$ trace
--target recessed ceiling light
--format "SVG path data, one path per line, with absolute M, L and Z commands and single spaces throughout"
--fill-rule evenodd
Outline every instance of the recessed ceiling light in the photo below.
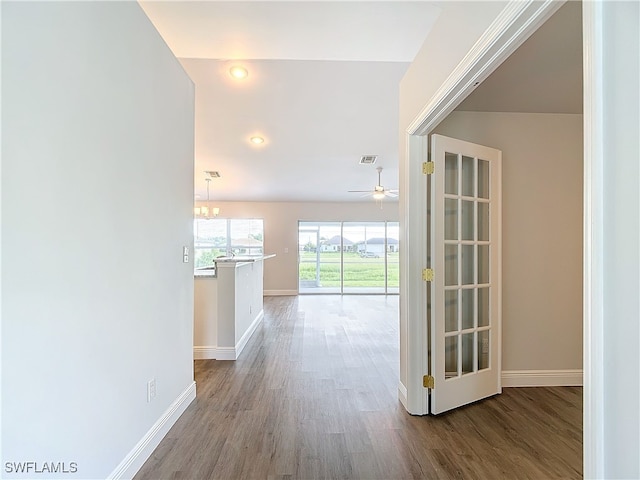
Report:
M 259 136 L 254 136 L 250 138 L 250 141 L 256 145 L 264 143 L 264 138 Z
M 239 66 L 234 66 L 230 68 L 229 72 L 231 76 L 237 79 L 243 79 L 247 77 L 248 76 L 248 72 L 246 68 Z

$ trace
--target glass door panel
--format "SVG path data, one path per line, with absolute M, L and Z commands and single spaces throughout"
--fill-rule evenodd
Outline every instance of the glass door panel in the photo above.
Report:
M 392 294 L 399 294 L 399 222 L 386 222 L 386 234 L 387 244 L 386 251 L 387 293 Z
M 387 248 L 387 239 L 385 233 L 385 225 L 381 222 L 362 223 L 352 222 L 344 222 L 343 227 L 344 246 L 343 253 L 343 293 L 385 293 L 385 259 Z
M 300 222 L 299 227 L 299 293 L 341 293 L 341 239 L 340 235 L 341 229 L 341 223 L 322 223 Z
M 299 222 L 299 293 L 338 293 L 399 294 L 399 222 Z

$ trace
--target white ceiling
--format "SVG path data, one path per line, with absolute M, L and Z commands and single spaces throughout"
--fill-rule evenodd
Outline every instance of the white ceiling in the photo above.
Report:
M 427 1 L 237 1 L 162 1 L 158 2 L 140 1 L 141 5 L 176 56 L 182 58 L 225 59 L 255 59 L 371 61 L 412 62 L 440 11 L 435 2 Z
M 222 177 L 212 181 L 211 197 L 218 200 L 241 201 L 363 201 L 362 196 L 347 191 L 373 188 L 377 182 L 376 166 L 383 166 L 382 184 L 390 189 L 398 187 L 398 84 L 441 10 L 434 2 L 326 2 L 241 2 L 205 2 L 166 1 L 162 2 L 141 2 L 142 7 L 196 85 L 196 194 L 206 199 L 205 170 L 218 170 Z M 249 78 L 234 82 L 228 72 L 230 65 L 240 63 L 249 70 Z M 360 157 L 369 154 L 380 155 L 375 165 L 358 165 Z M 257 147 L 248 141 L 253 134 L 263 135 L 267 142 Z
M 361 196 L 347 191 L 373 188 L 377 181 L 376 166 L 383 167 L 382 184 L 389 189 L 398 187 L 398 84 L 446 2 L 349 1 L 236 2 L 200 1 L 139 2 L 196 85 L 195 190 L 202 200 L 206 198 L 205 170 L 218 170 L 222 178 L 212 180 L 211 199 L 223 201 L 362 201 Z M 568 2 L 458 108 L 466 110 L 573 113 L 581 112 L 581 42 L 579 2 Z M 241 81 L 233 80 L 228 73 L 229 66 L 239 64 L 249 69 L 249 77 Z M 360 155 L 379 154 L 376 165 L 358 165 Z M 267 142 L 257 147 L 248 141 L 255 134 L 263 135 Z

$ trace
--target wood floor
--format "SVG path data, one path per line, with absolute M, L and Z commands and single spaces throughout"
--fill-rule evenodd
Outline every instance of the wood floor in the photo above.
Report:
M 136 480 L 155 479 L 523 479 L 582 478 L 582 388 L 570 387 L 538 388 L 506 388 L 503 394 L 437 417 L 408 415 L 397 398 L 399 356 L 398 341 L 398 296 L 303 296 L 265 298 L 265 318 L 237 362 L 208 360 L 195 361 L 197 396 L 136 476 Z

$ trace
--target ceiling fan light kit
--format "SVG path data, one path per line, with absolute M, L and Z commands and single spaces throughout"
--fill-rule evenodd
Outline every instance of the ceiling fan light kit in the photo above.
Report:
M 381 173 L 383 169 L 382 167 L 377 167 L 376 170 L 378 174 L 378 184 L 374 186 L 373 190 L 350 190 L 349 193 L 363 193 L 362 197 L 372 196 L 375 201 L 381 202 L 385 197 L 389 197 L 394 198 L 398 196 L 398 189 L 388 189 L 384 188 L 381 184 Z

